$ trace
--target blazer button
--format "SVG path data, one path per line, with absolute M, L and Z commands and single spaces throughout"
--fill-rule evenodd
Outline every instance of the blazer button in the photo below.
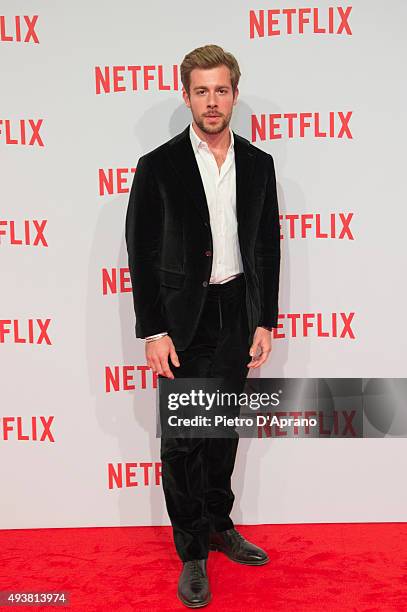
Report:
M 207 250 L 206 252 L 205 250 L 205 256 L 210 256 L 212 255 L 212 251 L 211 250 Z
M 205 287 L 209 284 L 208 283 L 207 281 L 203 281 L 202 285 Z

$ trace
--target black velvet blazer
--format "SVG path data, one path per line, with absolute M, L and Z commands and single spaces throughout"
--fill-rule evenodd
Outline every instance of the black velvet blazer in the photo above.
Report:
M 203 308 L 211 273 L 213 248 L 209 214 L 204 188 L 190 139 L 188 126 L 182 132 L 150 152 L 140 157 L 131 188 L 125 224 L 125 232 L 136 319 L 136 337 L 141 338 L 168 330 L 177 351 L 186 349 L 193 337 Z M 247 140 L 233 132 L 236 174 L 236 208 L 239 242 L 246 282 L 246 303 L 250 333 L 248 340 L 250 345 L 257 326 L 277 327 L 280 256 L 280 227 L 274 163 L 272 156 L 253 145 Z

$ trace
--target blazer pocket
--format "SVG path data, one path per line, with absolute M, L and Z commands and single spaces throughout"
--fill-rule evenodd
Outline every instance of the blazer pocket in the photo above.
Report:
M 184 285 L 185 279 L 185 273 L 178 272 L 167 270 L 162 269 L 158 269 L 159 276 L 160 280 L 160 285 L 173 288 L 180 289 Z

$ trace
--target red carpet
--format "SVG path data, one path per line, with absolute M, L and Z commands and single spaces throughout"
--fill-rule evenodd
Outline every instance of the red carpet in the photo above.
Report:
M 386 523 L 382 524 L 323 524 L 238 526 L 243 535 L 268 551 L 271 559 L 269 564 L 258 567 L 245 566 L 232 562 L 219 552 L 210 552 L 208 570 L 213 598 L 205 610 L 220 610 L 247 611 L 248 605 L 254 610 L 308 611 L 397 612 L 407 611 L 407 523 Z M 169 527 L 134 527 L 130 528 L 101 528 L 10 530 L 0 531 L 1 569 L 0 590 L 70 590 L 71 602 L 68 610 L 94 611 L 188 610 L 176 599 L 176 587 L 181 565 L 173 547 L 171 531 Z M 61 607 L 14 607 L 0 609 L 61 610 Z

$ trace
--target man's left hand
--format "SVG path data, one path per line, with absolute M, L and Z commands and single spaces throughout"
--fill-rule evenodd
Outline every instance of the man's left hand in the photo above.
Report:
M 251 347 L 249 353 L 252 358 L 252 360 L 246 365 L 250 368 L 256 368 L 265 363 L 271 351 L 271 331 L 263 327 L 257 327 L 254 334 L 252 346 Z M 261 351 L 259 355 L 257 355 L 257 351 Z

